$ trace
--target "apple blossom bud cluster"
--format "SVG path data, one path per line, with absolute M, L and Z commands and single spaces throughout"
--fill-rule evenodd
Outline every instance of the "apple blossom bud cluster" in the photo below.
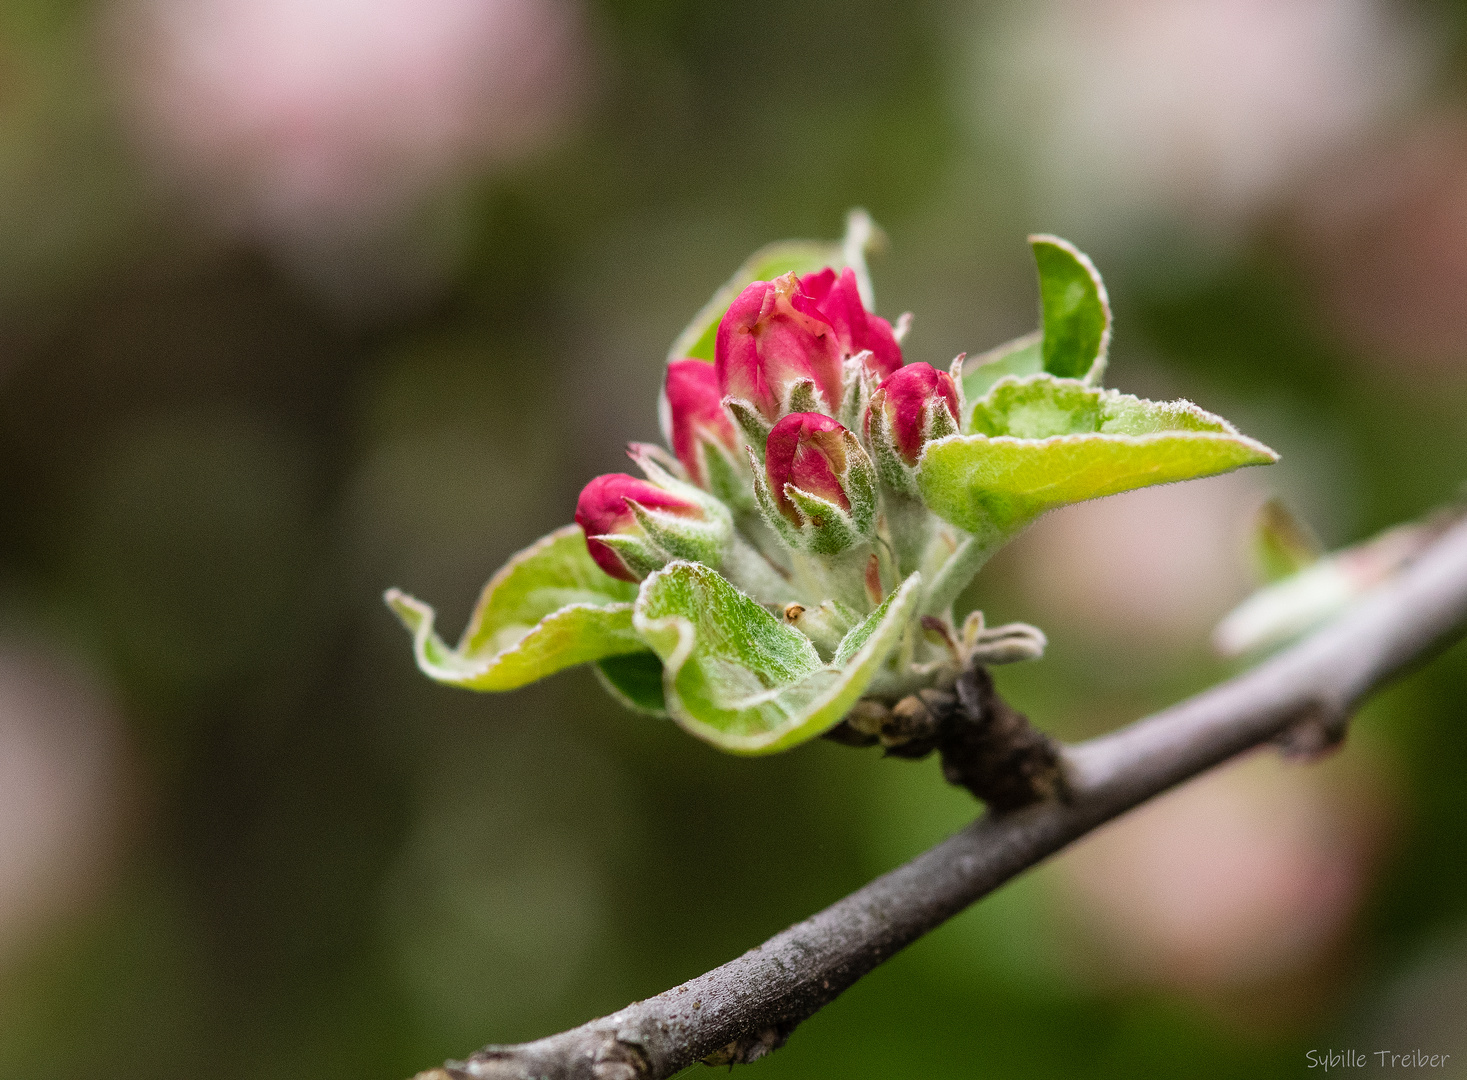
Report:
M 717 326 L 713 362 L 694 358 L 674 359 L 669 365 L 659 407 L 661 426 L 673 456 L 662 466 L 647 447 L 633 454 L 649 473 L 646 481 L 619 474 L 596 478 L 583 491 L 576 515 L 597 565 L 622 580 L 639 580 L 674 558 L 692 558 L 715 566 L 729 547 L 730 521 L 740 519 L 744 530 L 761 519 L 789 554 L 828 559 L 875 544 L 881 523 L 881 485 L 907 496 L 916 495 L 912 474 L 926 441 L 957 432 L 961 406 L 953 377 L 924 363 L 904 366 L 897 329 L 865 307 L 854 269 L 829 267 L 802 276 L 792 273 L 749 284 L 736 294 Z
M 1030 237 L 1040 284 L 1040 327 L 969 362 L 960 354 L 946 371 L 902 355 L 909 314 L 892 323 L 876 315 L 864 255 L 880 238 L 865 212 L 853 211 L 841 243 L 780 242 L 758 250 L 694 317 L 672 347 L 658 409 L 665 446 L 634 443 L 627 449 L 642 474 L 597 476 L 580 494 L 573 525 L 557 530 L 514 556 L 490 581 L 458 646 L 451 648 L 438 636 L 433 608 L 396 589 L 385 598 L 412 634 L 417 665 L 435 680 L 479 690 L 508 690 L 586 661 L 616 698 L 638 711 L 669 716 L 700 738 L 739 754 L 776 752 L 845 725 L 843 739 L 878 740 L 905 753 L 936 729 L 928 699 L 955 702 L 954 682 L 979 666 L 1038 658 L 1045 636 L 1024 623 L 987 628 L 977 611 L 958 627 L 954 605 L 988 558 L 1046 511 L 1079 501 L 1274 461 L 1273 451 L 1188 402 L 1151 402 L 1102 387 L 1111 324 L 1108 298 L 1094 265 L 1068 242 L 1046 234 Z M 926 716 L 925 736 L 906 723 Z

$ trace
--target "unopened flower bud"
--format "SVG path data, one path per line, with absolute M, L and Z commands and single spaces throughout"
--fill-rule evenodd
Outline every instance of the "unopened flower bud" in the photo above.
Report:
M 747 480 L 739 435 L 722 403 L 722 394 L 714 365 L 700 360 L 688 359 L 669 363 L 660 408 L 663 433 L 692 482 L 727 501 L 747 500 Z
M 846 470 L 846 429 L 833 419 L 818 413 L 801 413 L 788 416 L 775 425 L 766 444 L 766 475 L 781 513 L 794 523 L 799 524 L 799 512 L 784 491 L 787 485 L 811 495 L 817 496 L 848 511 L 852 505 L 840 481 Z
M 956 384 L 951 376 L 925 363 L 914 363 L 901 368 L 884 380 L 872 397 L 866 416 L 866 432 L 882 480 L 895 490 L 916 494 L 912 472 L 927 441 L 957 433 L 960 404 Z
M 836 421 L 820 413 L 795 413 L 781 419 L 772 429 L 767 440 L 764 470 L 755 472 L 756 497 L 767 521 L 792 547 L 817 554 L 837 554 L 870 537 L 876 515 L 875 470 L 853 434 Z
M 886 320 L 867 311 L 860 296 L 855 272 L 847 266 L 838 276 L 831 267 L 800 278 L 801 291 L 813 301 L 823 317 L 833 328 L 844 361 L 866 350 L 871 354 L 864 360 L 867 370 L 879 380 L 887 377 L 902 366 L 902 353 L 891 324 Z
M 676 558 L 718 566 L 730 542 L 733 529 L 727 511 L 719 503 L 686 485 L 676 485 L 682 490 L 672 490 L 622 473 L 597 476 L 581 491 L 574 519 L 586 535 L 587 549 L 593 560 L 609 575 L 627 581 L 639 581 Z
M 752 408 L 768 424 L 789 412 L 836 408 L 840 400 L 842 385 L 842 355 L 835 331 L 822 315 L 815 303 L 801 292 L 797 277 L 792 272 L 770 282 L 754 282 L 739 293 L 720 322 L 715 343 L 715 366 L 721 394 Z

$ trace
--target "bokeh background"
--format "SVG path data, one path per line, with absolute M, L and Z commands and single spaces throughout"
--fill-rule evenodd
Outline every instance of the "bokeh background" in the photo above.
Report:
M 891 239 L 875 271 L 881 313 L 916 312 L 907 357 L 937 363 L 994 345 L 1035 325 L 1028 231 L 1066 234 L 1100 263 L 1117 313 L 1111 385 L 1199 401 L 1284 452 L 1277 467 L 1079 506 L 1048 519 L 987 569 L 968 601 L 1050 632 L 1049 658 L 999 675 L 1015 703 L 1066 738 L 1104 731 L 1229 674 L 1205 644 L 1212 623 L 1251 588 L 1246 526 L 1267 494 L 1282 494 L 1335 546 L 1453 499 L 1467 473 L 1467 5 L 1439 0 L 1018 0 L 1009 3 L 635 0 L 7 0 L 0 26 L 0 1077 L 396 1080 L 488 1041 L 518 1041 L 572 1025 L 705 971 L 915 854 L 975 813 L 935 769 L 820 742 L 767 760 L 725 758 L 666 724 L 622 713 L 581 670 L 504 697 L 469 696 L 423 680 L 379 594 L 397 584 L 438 605 L 451 630 L 506 556 L 569 518 L 581 483 L 623 467 L 622 443 L 651 437 L 666 343 L 746 253 L 772 238 L 838 235 L 848 206 L 867 206 Z M 1467 1076 L 1467 650 L 1454 648 L 1372 703 L 1337 756 L 1307 769 L 1260 754 L 1158 801 L 971 909 L 864 980 L 750 1074 L 763 1077 L 1298 1076 L 1312 1047 L 1451 1052 L 1449 1075 Z

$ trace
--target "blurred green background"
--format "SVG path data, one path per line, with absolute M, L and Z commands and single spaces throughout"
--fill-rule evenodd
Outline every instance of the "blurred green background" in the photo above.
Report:
M 655 402 L 667 343 L 744 255 L 772 238 L 838 235 L 848 206 L 867 206 L 891 240 L 874 268 L 881 314 L 916 313 L 906 357 L 941 364 L 1032 328 L 1036 303 L 1025 233 L 1059 231 L 1096 257 L 1117 310 L 1111 386 L 1197 401 L 1284 452 L 1278 467 L 1074 507 L 1045 521 L 986 570 L 969 601 L 1050 632 L 1047 659 L 1000 673 L 1001 687 L 1042 726 L 1071 738 L 1108 729 L 1228 675 L 1206 646 L 1209 627 L 1252 586 L 1244 545 L 1251 512 L 1271 492 L 1285 494 L 1331 545 L 1353 540 L 1454 497 L 1467 469 L 1467 7 L 1421 0 L 1032 0 L 1028 3 L 609 0 L 9 0 L 0 24 L 0 1077 L 399 1078 L 483 1044 L 541 1036 L 654 993 L 732 957 L 949 834 L 976 811 L 935 769 L 821 742 L 767 760 L 726 758 L 666 724 L 622 713 L 581 669 L 509 696 L 469 696 L 421 679 L 380 592 L 397 584 L 436 604 L 451 631 L 505 557 L 567 519 L 587 478 L 626 467 L 620 446 L 656 435 Z M 1452 1053 L 1448 1075 L 1467 1076 L 1466 649 L 1455 647 L 1370 705 L 1340 755 L 1305 769 L 1262 755 L 1177 792 L 1026 877 L 898 956 L 800 1029 L 751 1075 L 801 1077 L 1294 1077 L 1320 1047 Z

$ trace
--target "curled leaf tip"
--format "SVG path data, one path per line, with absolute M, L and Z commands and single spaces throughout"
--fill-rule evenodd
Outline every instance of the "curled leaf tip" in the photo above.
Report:
M 1082 379 L 1089 383 L 1098 383 L 1106 365 L 1111 332 L 1111 312 L 1108 296 L 1101 276 L 1091 260 L 1070 242 L 1050 234 L 1034 234 L 1029 237 L 1039 279 L 1041 318 L 1041 350 L 1043 370 L 1057 376 Z

